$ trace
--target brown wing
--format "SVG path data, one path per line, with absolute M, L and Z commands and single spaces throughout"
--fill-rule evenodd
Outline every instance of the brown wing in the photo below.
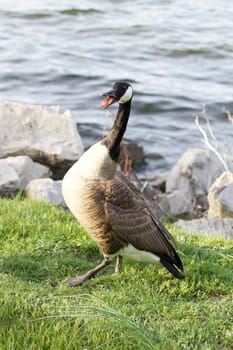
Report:
M 165 256 L 173 258 L 178 256 L 174 248 L 175 242 L 173 238 L 166 228 L 162 224 L 153 212 L 151 211 L 149 203 L 140 191 L 121 174 L 118 174 L 113 180 L 109 180 L 105 190 L 105 212 L 107 220 L 112 228 L 112 232 L 123 242 L 131 244 L 138 249 L 152 252 L 161 257 Z M 182 265 L 179 258 L 178 265 Z

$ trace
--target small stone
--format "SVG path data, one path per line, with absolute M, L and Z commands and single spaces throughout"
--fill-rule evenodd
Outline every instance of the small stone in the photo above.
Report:
M 45 177 L 49 177 L 51 174 L 50 170 L 48 167 L 35 162 L 33 162 L 31 158 L 27 156 L 19 156 L 15 157 L 9 157 L 4 159 L 5 162 L 15 170 L 19 177 L 20 181 L 20 189 L 24 189 L 27 184 L 33 179 Z
M 58 205 L 63 205 L 61 206 L 66 207 L 66 205 L 63 198 L 61 190 L 61 185 L 62 181 L 56 181 L 52 179 L 48 178 L 45 178 L 41 179 L 37 179 L 30 181 L 25 190 L 26 197 L 42 200 Z
M 208 213 L 208 217 L 218 217 L 222 218 L 227 217 L 233 217 L 233 180 L 233 173 L 226 171 L 219 176 L 210 188 L 208 196 L 209 208 Z
M 226 187 L 221 193 L 219 196 L 219 200 L 222 206 L 222 210 L 224 213 L 224 217 L 232 217 L 233 219 L 233 183 L 229 184 L 231 185 L 226 186 Z
M 188 197 L 189 196 L 184 196 L 182 192 L 176 191 L 173 192 L 169 194 L 163 194 L 160 199 L 159 204 L 160 208 L 170 217 L 177 218 L 185 218 L 189 219 L 192 218 L 192 208 L 191 203 Z
M 0 160 L 0 196 L 3 197 L 8 197 L 14 195 L 19 191 L 20 187 L 20 180 L 18 175 L 14 168 L 8 165 L 4 160 Z

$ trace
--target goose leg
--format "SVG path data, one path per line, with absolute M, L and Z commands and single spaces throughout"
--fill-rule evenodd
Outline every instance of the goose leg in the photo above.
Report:
M 90 270 L 86 273 L 84 275 L 75 277 L 68 280 L 68 284 L 71 286 L 75 286 L 83 284 L 83 283 L 89 279 L 94 278 L 96 274 L 110 264 L 109 258 L 105 258 L 98 266 L 91 270 Z
M 122 270 L 122 261 L 123 259 L 121 255 L 117 255 L 117 259 L 115 269 L 115 273 L 120 273 Z

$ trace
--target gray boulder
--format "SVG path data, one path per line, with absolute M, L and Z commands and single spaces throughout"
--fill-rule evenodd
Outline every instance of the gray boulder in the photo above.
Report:
M 185 196 L 185 192 L 180 192 L 176 190 L 171 193 L 162 194 L 160 195 L 159 204 L 160 209 L 170 217 L 183 217 L 190 218 L 193 214 L 192 202 L 189 196 Z
M 17 157 L 10 157 L 0 160 L 0 196 L 12 196 L 16 194 L 19 190 L 23 190 L 29 181 L 35 178 L 46 177 L 50 176 L 50 171 L 48 167 L 42 165 L 34 162 L 27 156 L 19 156 Z
M 0 160 L 0 196 L 3 197 L 7 197 L 15 195 L 19 190 L 20 188 L 20 180 L 18 175 L 13 167 L 12 167 L 2 160 Z
M 64 111 L 59 107 L 52 106 L 48 107 L 8 102 L 0 102 L 0 158 L 5 158 L 9 156 L 26 155 L 38 162 L 47 165 L 51 167 L 54 173 L 57 178 L 62 178 L 67 169 L 78 159 L 83 152 L 83 145 L 80 137 L 78 133 L 74 115 L 68 110 Z
M 50 178 L 45 178 L 41 179 L 37 179 L 30 181 L 28 185 L 26 186 L 25 191 L 26 197 L 31 198 L 42 200 L 66 207 L 62 194 L 61 189 L 61 182 L 63 181 L 56 181 Z
M 213 236 L 221 236 L 227 238 L 233 239 L 233 219 L 229 218 L 222 219 L 216 218 L 203 218 L 199 219 L 191 220 L 187 221 L 183 220 L 179 220 L 175 223 L 175 227 L 176 226 L 183 229 L 187 232 L 192 233 L 192 232 L 197 233 L 202 233 L 200 232 L 207 233 Z
M 221 217 L 219 218 L 229 217 L 233 218 L 233 173 L 226 171 L 218 177 L 209 190 L 208 199 L 209 204 L 208 217 Z
M 24 189 L 27 184 L 33 179 L 39 178 L 48 177 L 51 175 L 51 171 L 48 167 L 38 163 L 34 162 L 33 162 L 31 158 L 27 156 L 18 156 L 16 157 L 9 157 L 4 159 L 3 161 L 5 162 L 15 170 L 20 180 L 20 189 Z
M 179 217 L 191 218 L 195 216 L 195 211 L 198 210 L 205 211 L 208 207 L 207 197 L 209 188 L 218 176 L 224 171 L 222 163 L 219 160 L 213 153 L 208 150 L 193 148 L 195 149 L 190 149 L 185 152 L 178 162 L 168 174 L 166 184 L 166 193 L 162 198 L 159 204 L 164 211 L 168 211 L 172 216 Z

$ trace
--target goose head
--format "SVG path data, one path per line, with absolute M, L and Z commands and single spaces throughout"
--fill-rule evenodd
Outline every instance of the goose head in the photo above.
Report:
M 118 102 L 120 104 L 124 104 L 128 102 L 132 99 L 133 94 L 133 90 L 131 85 L 129 83 L 121 81 L 117 81 L 113 86 L 112 90 L 111 90 L 107 92 L 102 95 L 103 97 L 107 97 L 102 101 L 102 108 L 104 109 L 116 102 Z

